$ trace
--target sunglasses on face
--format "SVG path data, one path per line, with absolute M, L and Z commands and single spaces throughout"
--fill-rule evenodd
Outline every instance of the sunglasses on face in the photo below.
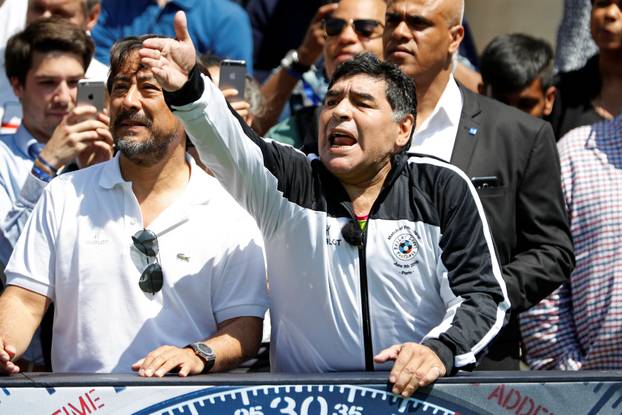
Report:
M 358 36 L 366 38 L 377 37 L 382 35 L 383 24 L 377 20 L 369 19 L 351 19 L 347 20 L 334 17 L 329 17 L 324 19 L 323 24 L 324 30 L 327 36 L 337 36 L 341 34 L 346 27 L 351 25 Z
M 386 27 L 391 30 L 395 29 L 401 22 L 405 22 L 408 27 L 411 31 L 423 30 L 433 24 L 430 21 L 420 16 L 412 16 L 407 14 L 387 12 L 385 16 Z
M 156 262 L 148 264 L 141 274 L 139 281 L 139 287 L 144 292 L 154 294 L 163 288 L 163 273 L 157 257 L 159 250 L 156 234 L 150 230 L 144 229 L 137 232 L 132 238 L 134 246 L 142 253 L 149 258 L 154 258 Z

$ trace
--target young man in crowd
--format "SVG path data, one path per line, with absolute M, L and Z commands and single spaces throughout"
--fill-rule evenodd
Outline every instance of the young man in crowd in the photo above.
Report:
M 109 159 L 112 155 L 112 138 L 109 131 L 109 118 L 91 106 L 76 106 L 76 94 L 78 81 L 83 78 L 92 56 L 94 45 L 84 30 L 62 18 L 39 19 L 9 40 L 6 56 L 6 74 L 23 109 L 24 119 L 16 134 L 0 136 L 0 261 L 5 265 L 31 211 L 47 184 L 63 166 L 77 159 L 84 165 L 89 158 L 91 163 Z
M 535 38 L 525 34 L 505 34 L 495 38 L 485 47 L 480 60 L 480 70 L 483 82 L 479 87 L 480 93 L 521 110 L 537 118 L 543 118 L 550 115 L 555 101 L 556 94 L 553 51 L 550 45 L 544 40 Z
M 96 24 L 100 13 L 100 0 L 28 0 L 27 5 L 25 22 L 26 26 L 38 19 L 56 16 L 65 19 L 79 26 L 88 34 Z M 13 133 L 19 125 L 22 115 L 22 110 L 19 100 L 14 94 L 9 80 L 2 71 L 0 75 L 0 119 L 2 123 L 0 130 L 1 134 Z M 92 58 L 86 69 L 85 78 L 105 81 L 108 74 L 108 67 L 97 60 Z M 0 66 L 4 65 L 5 51 L 4 45 L 0 51 Z
M 110 98 L 111 130 L 118 153 L 114 159 L 89 168 L 59 176 L 47 186 L 21 236 L 5 271 L 8 285 L 0 300 L 0 370 L 6 374 L 20 371 L 13 361 L 24 351 L 49 304 L 54 301 L 56 311 L 53 329 L 52 370 L 60 372 L 127 372 L 134 370 L 143 376 L 161 376 L 174 369 L 179 369 L 179 376 L 231 369 L 255 353 L 261 339 L 262 319 L 267 307 L 266 278 L 261 236 L 250 216 L 239 207 L 214 179 L 195 165 L 185 150 L 185 130 L 166 105 L 161 87 L 151 72 L 140 61 L 138 53 L 143 39 L 130 38 L 116 44 L 111 53 L 111 72 L 108 83 Z

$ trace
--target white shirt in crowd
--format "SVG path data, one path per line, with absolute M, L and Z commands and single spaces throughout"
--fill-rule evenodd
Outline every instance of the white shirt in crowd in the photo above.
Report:
M 159 248 L 158 261 L 163 269 L 164 287 L 155 294 L 141 292 L 138 281 L 147 264 L 154 262 L 134 247 L 131 237 L 143 228 L 141 212 L 130 182 L 122 180 L 118 156 L 112 160 L 79 171 L 58 176 L 45 189 L 22 234 L 6 269 L 7 282 L 47 296 L 55 303 L 52 355 L 53 370 L 57 372 L 131 372 L 131 364 L 161 345 L 183 346 L 208 337 L 217 330 L 217 324 L 232 318 L 244 316 L 263 317 L 268 305 L 264 254 L 262 238 L 253 220 L 214 179 L 202 170 L 189 158 L 191 176 L 184 194 L 157 217 L 148 227 L 156 234 Z
M 449 162 L 451 158 L 462 110 L 463 100 L 460 90 L 453 76 L 451 76 L 448 83 L 435 108 L 430 117 L 417 127 L 413 139 L 411 146 L 410 151 L 425 154 L 433 155 Z

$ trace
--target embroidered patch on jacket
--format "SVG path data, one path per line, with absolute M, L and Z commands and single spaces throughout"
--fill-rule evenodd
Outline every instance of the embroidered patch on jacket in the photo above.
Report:
M 392 252 L 395 258 L 400 261 L 404 262 L 408 262 L 414 259 L 418 252 L 419 246 L 413 233 L 408 230 L 406 230 L 395 234 L 391 240 Z

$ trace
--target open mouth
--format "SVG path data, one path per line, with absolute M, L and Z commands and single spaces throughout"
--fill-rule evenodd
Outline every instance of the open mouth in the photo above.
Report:
M 328 137 L 329 143 L 331 147 L 346 147 L 351 146 L 357 143 L 356 138 L 350 133 L 346 131 L 338 129 L 333 129 L 330 133 Z

